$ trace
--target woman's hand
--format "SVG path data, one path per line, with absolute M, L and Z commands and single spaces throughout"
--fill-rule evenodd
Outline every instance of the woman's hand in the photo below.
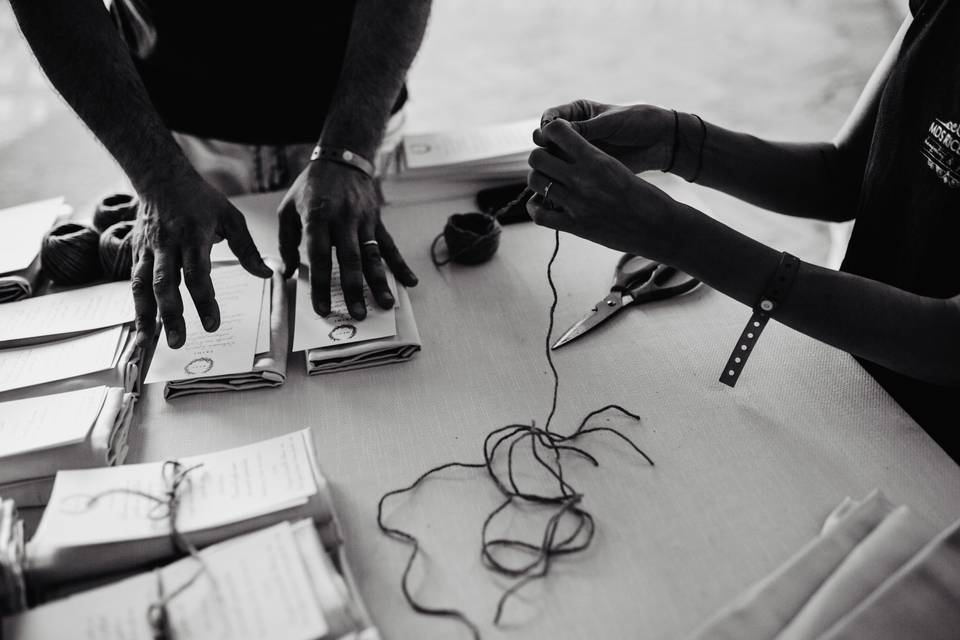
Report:
M 663 170 L 669 167 L 673 153 L 674 130 L 676 122 L 673 112 L 650 105 L 620 106 L 609 105 L 581 99 L 567 104 L 547 109 L 540 118 L 542 126 L 554 120 L 560 119 L 569 122 L 574 131 L 601 150 L 620 161 L 634 173 L 650 170 Z M 534 142 L 539 146 L 545 146 L 542 129 L 534 132 Z
M 539 147 L 529 157 L 530 171 L 527 182 L 539 195 L 531 199 L 527 206 L 533 220 L 538 224 L 574 234 L 617 250 L 639 254 L 652 259 L 672 264 L 677 245 L 675 227 L 683 208 L 665 193 L 634 175 L 631 169 L 592 145 L 577 133 L 570 122 L 555 120 L 542 127 L 540 138 L 551 151 Z M 554 206 L 546 206 L 542 197 L 545 193 L 549 204 Z

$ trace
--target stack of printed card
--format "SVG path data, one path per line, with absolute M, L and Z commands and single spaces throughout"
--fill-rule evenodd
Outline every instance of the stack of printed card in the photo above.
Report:
M 349 314 L 340 283 L 339 269 L 334 258 L 331 279 L 331 312 L 326 318 L 315 313 L 311 303 L 308 267 L 301 266 L 297 279 L 297 299 L 293 351 L 305 351 L 307 373 L 311 375 L 371 367 L 411 360 L 420 350 L 421 344 L 408 293 L 404 287 L 398 286 L 392 274 L 387 272 L 388 283 L 396 301 L 393 308 L 384 310 L 377 305 L 368 286 L 364 284 L 364 291 L 367 315 L 363 321 L 354 320 Z
M 44 506 L 48 501 L 57 470 L 101 467 L 122 464 L 128 452 L 127 442 L 135 404 L 135 395 L 118 387 L 99 386 L 90 388 L 0 403 L 0 495 L 14 499 L 20 507 Z
M 249 274 L 239 264 L 214 265 L 211 273 L 221 317 L 220 329 L 212 333 L 205 332 L 185 285 L 181 287 L 187 338 L 185 344 L 178 349 L 171 349 L 164 338 L 160 338 L 144 383 L 165 382 L 164 394 L 167 399 L 194 394 L 281 386 L 285 380 L 288 343 L 287 297 L 280 269 L 276 268 L 272 279 L 263 280 Z
M 38 396 L 101 385 L 121 387 L 126 392 L 138 392 L 141 353 L 136 349 L 132 324 L 134 312 L 129 283 L 115 282 L 45 295 L 0 306 L 0 401 Z
M 314 639 L 319 640 L 375 640 L 379 637 L 361 601 L 347 563 L 328 484 L 317 467 L 310 429 L 229 450 L 109 469 L 59 472 L 50 502 L 33 538 L 12 564 L 25 575 L 40 606 L 0 620 L 0 638 L 23 640 L 74 637 L 78 629 L 109 629 L 109 636 L 148 640 L 156 636 L 147 615 L 162 593 L 171 597 L 165 606 L 169 637 Z M 187 555 L 174 544 L 166 502 L 172 490 L 177 498 L 176 529 L 200 550 L 199 556 Z M 0 579 L 3 575 L 4 545 L 0 538 Z

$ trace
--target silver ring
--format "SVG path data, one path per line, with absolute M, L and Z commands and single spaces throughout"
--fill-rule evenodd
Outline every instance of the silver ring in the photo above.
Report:
M 375 240 L 367 240 L 369 241 L 362 242 L 361 245 L 362 247 L 369 246 L 374 246 L 379 247 L 378 242 Z
M 553 184 L 552 180 L 546 187 L 544 190 L 543 195 L 543 199 L 545 202 L 548 198 L 548 195 L 549 191 Z

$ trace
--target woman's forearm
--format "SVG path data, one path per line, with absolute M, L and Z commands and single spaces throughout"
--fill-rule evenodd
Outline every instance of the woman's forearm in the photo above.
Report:
M 801 143 L 771 142 L 747 134 L 731 131 L 707 122 L 701 123 L 695 116 L 680 114 L 677 154 L 673 172 L 696 183 L 713 188 L 770 210 L 794 216 L 835 221 L 853 219 L 855 211 L 862 173 L 862 163 L 850 153 L 845 153 L 832 143 Z
M 960 300 L 931 298 L 913 294 L 883 283 L 858 276 L 801 263 L 793 288 L 774 316 L 776 320 L 825 343 L 918 379 L 943 385 L 960 385 Z M 753 307 L 778 266 L 780 252 L 752 239 L 685 205 L 679 205 L 674 265 L 701 279 L 707 284 L 749 306 Z

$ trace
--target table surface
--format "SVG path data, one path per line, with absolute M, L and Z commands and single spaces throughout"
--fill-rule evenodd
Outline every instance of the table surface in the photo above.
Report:
M 772 322 L 734 390 L 716 380 L 750 310 L 705 287 L 684 298 L 635 308 L 555 353 L 561 380 L 555 431 L 570 432 L 588 411 L 616 402 L 641 414 L 641 424 L 611 418 L 657 462 L 651 469 L 614 438 L 598 437 L 587 445 L 602 467 L 574 460 L 565 467 L 598 523 L 594 544 L 584 553 L 556 561 L 548 578 L 528 586 L 507 606 L 504 627 L 492 626 L 495 602 L 507 582 L 483 569 L 479 554 L 479 526 L 500 498 L 481 470 L 451 470 L 390 504 L 388 522 L 420 536 L 426 553 L 413 574 L 414 593 L 428 604 L 461 608 L 480 625 L 485 638 L 680 637 L 815 536 L 826 514 L 846 496 L 860 498 L 875 487 L 942 527 L 960 516 L 960 470 L 849 356 Z M 513 422 L 543 421 L 549 408 L 551 381 L 543 351 L 551 295 L 544 276 L 554 234 L 531 224 L 506 226 L 496 258 L 483 266 L 433 268 L 428 247 L 450 213 L 474 209 L 467 195 L 441 201 L 389 205 L 382 216 L 421 282 L 410 294 L 424 348 L 410 363 L 308 378 L 301 353 L 290 356 L 287 382 L 281 388 L 163 400 L 161 384 L 145 387 L 138 430 L 132 437 L 131 462 L 220 450 L 311 426 L 321 470 L 332 482 L 349 558 L 362 595 L 385 639 L 468 637 L 455 622 L 415 615 L 402 599 L 398 583 L 409 548 L 382 535 L 375 525 L 376 503 L 383 492 L 407 484 L 429 467 L 452 460 L 479 461 L 483 437 L 493 429 Z M 564 234 L 554 272 L 560 295 L 556 329 L 565 329 L 605 293 L 618 254 Z M 264 253 L 276 253 L 275 193 L 236 199 Z M 536 538 L 542 524 L 516 519 L 503 525 Z M 682 199 L 690 197 L 673 182 L 668 186 Z M 791 251 L 789 236 L 777 246 Z

